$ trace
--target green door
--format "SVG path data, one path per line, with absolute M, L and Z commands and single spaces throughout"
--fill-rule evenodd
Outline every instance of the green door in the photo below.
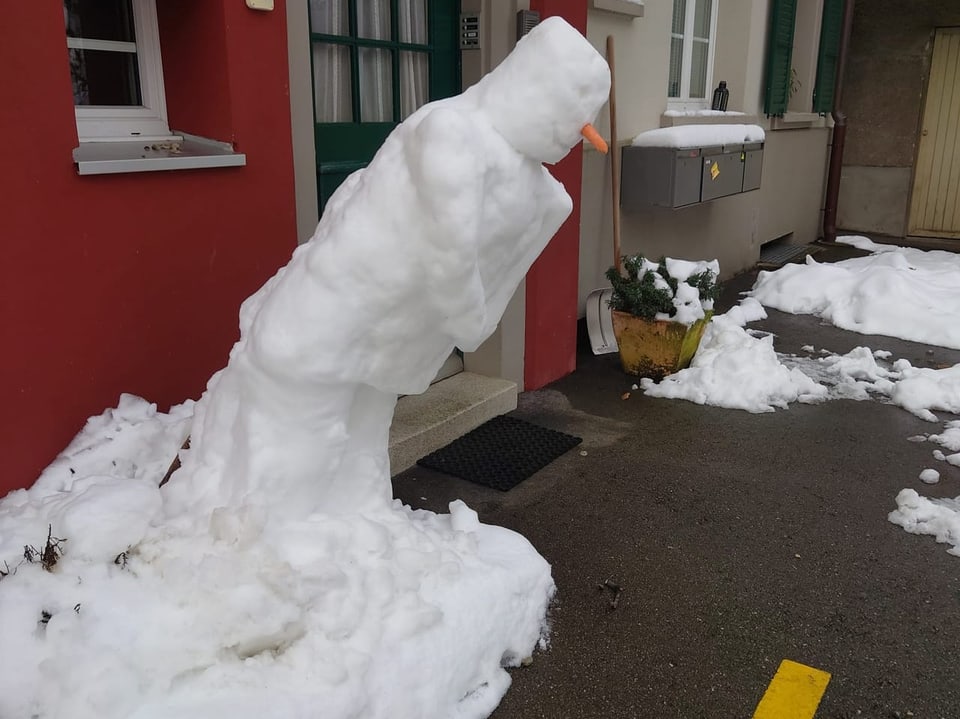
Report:
M 350 173 L 367 165 L 392 129 L 426 102 L 454 95 L 460 91 L 460 59 L 457 33 L 460 1 L 453 0 L 309 0 L 315 121 L 315 135 L 319 206 L 321 212 L 332 193 Z

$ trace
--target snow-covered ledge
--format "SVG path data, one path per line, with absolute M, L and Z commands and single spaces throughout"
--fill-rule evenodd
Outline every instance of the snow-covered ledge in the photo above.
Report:
M 707 125 L 687 125 L 655 129 L 640 133 L 633 139 L 632 146 L 637 147 L 686 148 L 699 148 L 741 144 L 762 143 L 765 139 L 765 132 L 761 126 L 753 124 L 709 124 Z
M 633 18 L 643 17 L 644 13 L 644 5 L 643 0 L 592 0 L 592 8 L 626 16 Z
M 744 112 L 707 110 L 667 110 L 661 115 L 660 124 L 661 128 L 685 125 L 693 125 L 739 123 L 756 124 L 759 118 L 755 115 L 748 115 Z

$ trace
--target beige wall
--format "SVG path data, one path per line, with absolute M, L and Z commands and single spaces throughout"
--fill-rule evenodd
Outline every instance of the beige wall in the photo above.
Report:
M 654 258 L 664 255 L 689 259 L 719 259 L 724 279 L 754 266 L 762 244 L 788 235 L 794 243 L 812 243 L 819 235 L 829 132 L 822 118 L 812 115 L 792 115 L 773 123 L 762 116 L 763 77 L 768 16 L 767 0 L 723 0 L 719 10 L 713 84 L 726 79 L 731 94 L 728 109 L 746 114 L 718 121 L 758 123 L 767 130 L 761 190 L 676 210 L 656 208 L 622 213 L 622 249 L 624 253 L 642 252 Z M 588 19 L 588 40 L 604 54 L 607 35 L 613 35 L 616 47 L 617 119 L 619 145 L 627 144 L 642 131 L 672 124 L 717 121 L 713 119 L 665 117 L 672 2 L 646 2 L 644 18 L 634 18 L 592 9 Z M 612 263 L 612 208 L 609 158 L 589 149 L 585 150 L 581 213 L 580 314 L 588 292 L 607 284 L 602 274 Z M 609 119 L 605 108 L 596 125 L 609 134 Z

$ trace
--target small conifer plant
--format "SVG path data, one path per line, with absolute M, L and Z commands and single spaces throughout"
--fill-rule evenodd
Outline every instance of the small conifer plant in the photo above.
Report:
M 658 263 L 649 262 L 642 254 L 623 256 L 622 261 L 623 272 L 614 267 L 607 270 L 606 277 L 611 283 L 613 290 L 609 305 L 612 309 L 651 320 L 659 314 L 673 317 L 678 312 L 674 300 L 680 282 L 668 273 L 666 260 L 662 258 Z M 691 275 L 684 281 L 698 291 L 701 302 L 716 300 L 720 292 L 716 274 L 709 269 Z

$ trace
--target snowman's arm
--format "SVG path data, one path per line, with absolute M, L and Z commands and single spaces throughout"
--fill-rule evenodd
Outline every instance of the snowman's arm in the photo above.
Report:
M 472 234 L 482 205 L 483 176 L 485 172 L 485 156 L 481 145 L 479 122 L 472 114 L 437 103 L 419 122 L 413 133 L 414 142 L 406 145 L 406 156 L 413 182 L 417 185 L 421 199 L 430 208 L 432 219 L 447 226 L 447 230 L 457 230 L 458 237 L 463 233 Z
M 482 132 L 475 115 L 437 103 L 420 121 L 404 149 L 411 180 L 417 189 L 420 240 L 430 247 L 429 255 L 423 258 L 424 281 L 443 303 L 447 320 L 460 336 L 472 333 L 486 322 L 486 300 L 478 265 L 478 247 L 481 243 L 484 185 L 488 159 L 481 144 Z

